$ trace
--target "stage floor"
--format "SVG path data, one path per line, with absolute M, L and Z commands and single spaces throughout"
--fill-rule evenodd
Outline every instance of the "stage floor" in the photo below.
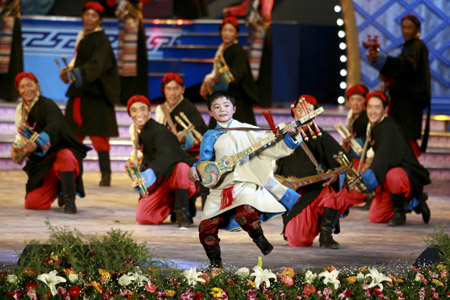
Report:
M 128 177 L 124 174 L 113 174 L 111 187 L 98 187 L 99 173 L 85 173 L 84 180 L 87 196 L 82 199 L 77 198 L 78 213 L 74 215 L 64 214 L 62 209 L 54 203 L 51 210 L 45 211 L 24 210 L 24 202 L 26 174 L 21 171 L 1 171 L 0 176 L 0 270 L 17 263 L 17 253 L 22 251 L 28 241 L 37 240 L 44 243 L 48 240 L 49 232 L 45 224 L 47 218 L 53 226 L 76 228 L 84 234 L 105 233 L 113 228 L 131 232 L 135 241 L 146 242 L 152 254 L 169 259 L 178 264 L 179 268 L 186 269 L 192 266 L 206 266 L 207 260 L 203 249 L 198 240 L 198 226 L 202 211 L 198 211 L 194 226 L 184 230 L 178 229 L 176 225 L 168 222 L 158 226 L 152 225 L 139 225 L 135 220 L 135 210 L 137 202 L 137 194 L 131 189 Z M 407 214 L 407 226 L 390 227 L 385 224 L 373 224 L 368 221 L 368 212 L 358 208 L 351 208 L 349 216 L 341 220 L 341 233 L 334 236 L 341 246 L 339 250 L 321 249 L 317 237 L 311 248 L 289 247 L 280 234 L 282 229 L 281 217 L 277 217 L 262 225 L 267 237 L 274 246 L 273 252 L 262 259 L 264 268 L 278 269 L 289 265 L 297 271 L 306 268 L 321 268 L 331 265 L 338 267 L 348 267 L 370 265 L 406 265 L 414 261 L 426 247 L 424 239 L 438 225 L 446 225 L 446 232 L 450 232 L 450 182 L 439 181 L 427 186 L 425 190 L 429 193 L 429 205 L 431 209 L 431 220 L 429 225 L 424 224 L 420 215 L 414 214 Z M 245 232 L 229 232 L 221 231 L 219 235 L 221 239 L 222 258 L 226 267 L 254 267 L 261 253 Z

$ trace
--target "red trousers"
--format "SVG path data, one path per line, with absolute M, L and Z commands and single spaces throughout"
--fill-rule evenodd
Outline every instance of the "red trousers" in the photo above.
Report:
M 199 237 L 201 244 L 206 245 L 212 246 L 217 244 L 220 240 L 218 236 L 218 231 L 221 226 L 226 220 L 225 216 L 219 214 L 219 216 L 209 219 L 204 220 L 200 223 L 199 228 Z M 249 205 L 241 205 L 234 209 L 235 216 L 234 217 L 243 230 L 250 233 L 259 228 L 261 222 L 259 218 L 258 211 L 253 207 Z
M 56 159 L 52 166 L 44 176 L 41 186 L 37 187 L 27 194 L 25 198 L 25 209 L 48 210 L 53 202 L 57 193 L 57 189 L 60 178 L 59 172 L 75 172 L 75 177 L 79 176 L 79 164 L 73 153 L 67 149 L 63 149 L 56 154 Z
M 344 213 L 347 207 L 348 194 L 345 188 L 341 189 L 337 194 L 331 187 L 324 187 L 319 195 L 295 217 L 288 222 L 285 229 L 285 236 L 290 246 L 306 247 L 312 245 L 315 238 L 319 233 L 319 215 L 323 214 L 324 208 L 329 208 L 337 210 L 340 210 L 340 214 Z
M 170 176 L 170 177 L 165 180 L 158 180 L 150 189 L 154 188 L 151 193 L 146 196 L 142 197 L 139 201 L 136 212 L 136 221 L 140 224 L 161 224 L 169 215 L 171 211 L 171 206 L 175 199 L 174 192 L 177 189 L 189 189 L 189 197 L 192 197 L 196 191 L 195 183 L 188 179 L 189 167 L 186 163 L 178 163 L 175 167 Z
M 386 174 L 383 184 L 378 187 L 376 191 L 376 195 L 371 205 L 369 212 L 369 220 L 373 223 L 383 223 L 388 222 L 392 218 L 394 214 L 390 194 L 404 194 L 406 199 L 410 199 L 411 190 L 411 186 L 409 178 L 406 172 L 400 167 L 396 167 L 389 170 Z
M 94 148 L 97 152 L 101 151 L 105 151 L 109 152 L 110 150 L 110 148 L 109 137 L 105 136 L 90 136 L 90 139 Z M 85 136 L 77 136 L 77 138 L 82 144 L 83 140 L 84 142 Z

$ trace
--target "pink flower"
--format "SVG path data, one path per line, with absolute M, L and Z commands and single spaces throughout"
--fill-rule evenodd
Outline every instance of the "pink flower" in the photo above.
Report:
M 305 286 L 303 290 L 303 294 L 308 295 L 308 297 L 311 293 L 315 293 L 316 291 L 315 287 L 310 284 L 309 284 Z
M 207 273 L 203 273 L 199 275 L 199 278 L 201 278 L 205 280 L 206 281 L 200 283 L 203 285 L 204 285 L 210 282 L 210 277 Z
M 285 275 L 283 276 L 282 277 L 282 282 L 287 286 L 292 286 L 294 283 L 293 279 L 292 278 L 292 277 Z
M 155 293 L 155 292 L 157 288 L 155 284 L 151 283 L 146 283 L 145 288 L 146 291 L 151 293 Z

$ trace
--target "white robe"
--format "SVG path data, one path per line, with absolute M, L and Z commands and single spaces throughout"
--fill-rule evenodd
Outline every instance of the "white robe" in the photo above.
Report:
M 268 146 L 245 158 L 236 164 L 233 171 L 224 174 L 222 179 L 218 185 L 210 189 L 210 193 L 207 198 L 203 211 L 202 220 L 212 218 L 241 205 L 251 205 L 260 212 L 275 213 L 282 213 L 287 210 L 279 201 L 287 191 L 287 188 L 281 184 L 274 178 L 273 169 L 273 161 L 291 154 L 295 150 L 288 147 L 282 139 L 273 142 Z M 220 136 L 214 145 L 215 157 L 217 161 L 224 157 L 233 155 L 251 146 L 261 140 L 273 134 L 269 131 L 235 131 L 228 131 Z M 231 205 L 223 209 L 220 209 L 223 189 L 233 186 L 233 201 Z M 248 124 L 233 120 L 229 127 L 255 127 Z

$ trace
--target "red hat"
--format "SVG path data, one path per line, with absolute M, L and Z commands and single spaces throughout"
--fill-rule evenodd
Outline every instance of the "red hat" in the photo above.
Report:
M 92 1 L 88 1 L 90 2 L 86 2 L 82 9 L 82 14 L 89 9 L 93 9 L 95 11 L 102 17 L 103 15 L 104 8 L 100 3 Z
M 305 101 L 313 105 L 317 105 L 317 101 L 314 96 L 308 95 L 301 95 L 298 99 L 294 100 L 293 105 L 292 103 L 291 108 L 295 108 L 299 101 L 299 100 L 303 98 Z
M 386 107 L 388 103 L 388 101 L 385 95 L 380 91 L 375 91 L 371 92 L 366 95 L 366 100 L 365 102 L 366 106 L 369 100 L 369 99 L 375 97 L 381 100 L 383 104 L 384 107 Z
M 130 108 L 133 103 L 137 102 L 141 102 L 149 106 L 149 110 L 151 108 L 151 104 L 147 97 L 140 95 L 136 95 L 131 97 L 130 97 L 128 101 L 127 102 L 127 110 L 129 115 L 130 113 Z
M 170 72 L 166 74 L 165 74 L 162 80 L 161 87 L 161 93 L 164 94 L 164 89 L 165 85 L 169 83 L 171 81 L 175 80 L 179 85 L 184 86 L 184 81 L 178 74 Z
M 368 90 L 367 86 L 361 84 L 357 84 L 349 88 L 346 92 L 347 99 L 356 94 L 363 96 L 365 98 L 368 92 Z
M 229 16 L 225 17 L 220 25 L 220 31 L 224 25 L 228 23 L 232 24 L 237 30 L 239 33 L 240 27 L 240 26 L 237 19 L 233 16 Z
M 33 74 L 29 72 L 22 72 L 18 74 L 17 73 L 15 80 L 15 85 L 16 89 L 17 89 L 20 82 L 24 77 L 27 77 L 35 81 L 38 85 L 38 81 L 34 74 Z

